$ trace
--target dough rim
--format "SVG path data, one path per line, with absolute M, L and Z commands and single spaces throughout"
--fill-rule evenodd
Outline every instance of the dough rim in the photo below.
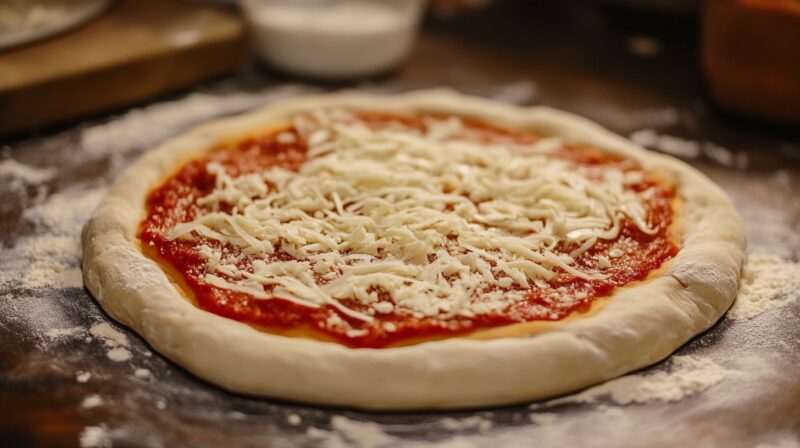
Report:
M 104 310 L 116 320 L 138 332 L 155 350 L 198 376 L 231 391 L 320 404 L 382 410 L 471 408 L 516 403 L 567 393 L 655 363 L 718 321 L 734 300 L 744 256 L 745 238 L 739 217 L 722 190 L 700 172 L 672 157 L 650 152 L 584 118 L 546 107 L 515 107 L 438 88 L 388 96 L 350 92 L 301 97 L 278 101 L 256 111 L 204 124 L 170 140 L 140 158 L 122 174 L 83 229 L 83 275 L 86 286 Z M 557 324 L 533 336 L 482 340 L 454 338 L 401 347 L 380 349 L 352 349 L 339 344 L 267 334 L 242 323 L 201 310 L 181 298 L 157 263 L 143 255 L 137 246 L 136 231 L 142 217 L 146 195 L 180 161 L 208 150 L 219 142 L 310 108 L 335 106 L 404 112 L 456 113 L 516 128 L 531 129 L 575 143 L 583 142 L 640 162 L 644 169 L 668 172 L 675 176 L 677 193 L 685 202 L 681 231 L 684 246 L 667 265 L 663 275 L 636 287 L 619 289 L 598 314 Z

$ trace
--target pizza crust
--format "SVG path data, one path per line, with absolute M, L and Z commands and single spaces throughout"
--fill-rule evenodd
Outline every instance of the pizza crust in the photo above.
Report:
M 110 316 L 136 331 L 159 352 L 200 377 L 232 391 L 315 403 L 373 409 L 462 408 L 506 404 L 558 395 L 597 383 L 657 362 L 715 323 L 731 304 L 736 293 L 744 254 L 745 240 L 740 220 L 723 191 L 698 171 L 673 158 L 648 151 L 578 116 L 545 107 L 519 108 L 443 90 L 427 90 L 393 96 L 341 93 L 284 100 L 249 114 L 223 119 L 197 128 L 171 140 L 141 158 L 120 177 L 83 230 L 83 275 L 87 287 Z M 680 231 L 682 245 L 678 254 L 661 268 L 662 274 L 630 287 L 620 288 L 604 302 L 601 310 L 525 331 L 501 332 L 489 340 L 458 337 L 406 346 L 380 349 L 352 349 L 341 344 L 269 334 L 251 326 L 201 310 L 183 298 L 157 263 L 141 253 L 136 235 L 148 193 L 183 162 L 222 142 L 309 109 L 334 106 L 395 112 L 451 113 L 561 137 L 568 143 L 585 143 L 639 162 L 645 170 L 668 174 L 675 179 L 678 195 L 684 203 Z

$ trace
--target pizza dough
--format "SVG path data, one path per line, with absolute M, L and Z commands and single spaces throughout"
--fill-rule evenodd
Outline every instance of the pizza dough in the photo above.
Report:
M 201 377 L 232 391 L 317 403 L 375 409 L 450 408 L 505 404 L 562 394 L 635 370 L 663 359 L 690 338 L 712 326 L 731 304 L 737 290 L 745 243 L 739 218 L 723 192 L 699 172 L 675 159 L 647 151 L 580 117 L 544 107 L 517 108 L 437 89 L 387 97 L 350 93 L 298 98 L 276 103 L 256 112 L 207 124 L 171 140 L 142 158 L 123 174 L 83 230 L 84 282 L 102 307 L 113 317 L 141 334 L 156 350 Z M 595 311 L 549 323 L 534 322 L 497 329 L 488 340 L 457 337 L 394 348 L 355 349 L 334 343 L 269 334 L 251 326 L 201 310 L 184 299 L 159 265 L 143 254 L 136 236 L 148 193 L 183 163 L 219 144 L 270 124 L 280 122 L 299 112 L 328 107 L 408 113 L 455 114 L 518 129 L 528 129 L 572 143 L 585 143 L 636 162 L 648 171 L 670 173 L 682 205 L 675 213 L 681 244 L 679 253 L 645 280 L 619 289 Z

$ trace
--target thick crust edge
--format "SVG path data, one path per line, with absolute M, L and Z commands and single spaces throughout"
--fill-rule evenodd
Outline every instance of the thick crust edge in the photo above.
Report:
M 166 142 L 134 163 L 118 180 L 82 230 L 84 282 L 100 305 L 115 319 L 136 331 L 156 350 L 198 376 L 232 391 L 315 403 L 373 409 L 445 409 L 508 404 L 567 393 L 655 363 L 716 322 L 731 304 L 737 291 L 745 245 L 740 219 L 724 193 L 701 173 L 674 158 L 650 152 L 583 118 L 546 107 L 514 107 L 445 90 L 428 90 L 389 96 L 345 92 L 278 101 L 254 112 L 208 123 Z M 159 266 L 138 249 L 136 234 L 148 192 L 182 161 L 208 150 L 219 142 L 281 120 L 297 112 L 325 106 L 343 106 L 357 109 L 461 114 L 516 128 L 530 129 L 577 143 L 586 143 L 640 162 L 645 169 L 668 173 L 676 179 L 678 196 L 686 203 L 681 218 L 682 249 L 664 268 L 662 275 L 633 287 L 619 289 L 599 313 L 559 323 L 530 336 L 483 340 L 455 338 L 387 349 L 351 349 L 339 344 L 267 334 L 245 324 L 202 311 L 183 299 Z

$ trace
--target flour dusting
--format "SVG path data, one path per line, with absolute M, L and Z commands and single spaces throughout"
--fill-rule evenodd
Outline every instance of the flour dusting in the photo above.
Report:
M 86 372 L 78 371 L 76 374 L 76 381 L 79 383 L 84 383 L 88 382 L 91 378 L 91 376 L 92 376 L 90 372 Z
M 104 341 L 105 345 L 109 347 L 116 347 L 120 345 L 124 346 L 128 346 L 128 339 L 126 335 L 116 330 L 107 322 L 102 323 L 92 326 L 89 330 L 90 334 Z
M 83 224 L 105 194 L 106 188 L 85 189 L 81 188 L 53 194 L 50 198 L 23 211 L 22 218 L 27 227 L 38 231 L 36 235 L 19 238 L 14 246 L 8 249 L 0 261 L 0 284 L 13 284 L 32 289 L 51 289 L 82 288 L 83 284 L 80 266 L 80 232 Z
M 478 448 L 483 445 L 479 445 L 465 438 L 461 437 L 455 437 L 457 438 L 448 439 L 443 441 L 437 442 L 431 443 L 433 444 L 425 443 L 423 446 L 426 448 Z
M 100 188 L 69 190 L 51 195 L 46 202 L 27 209 L 23 213 L 23 219 L 39 227 L 47 229 L 47 237 L 60 236 L 70 236 L 75 240 L 79 239 L 81 229 L 86 221 L 105 195 L 106 188 Z
M 330 424 L 333 430 L 326 430 L 313 427 L 309 427 L 306 432 L 307 436 L 318 441 L 317 446 L 321 446 L 325 448 L 338 448 L 342 447 L 363 448 L 378 448 L 386 446 L 396 441 L 396 438 L 384 432 L 381 425 L 371 422 L 353 420 L 340 415 L 332 416 Z
M 80 242 L 77 238 L 70 236 L 55 236 L 43 235 L 32 239 L 23 240 L 19 248 L 23 252 L 35 259 L 48 258 L 76 260 L 80 257 L 81 248 Z
M 90 409 L 100 406 L 104 403 L 102 399 L 99 395 L 93 394 L 86 397 L 81 403 L 80 407 L 86 409 Z
M 480 431 L 486 431 L 492 428 L 493 424 L 492 421 L 485 418 L 479 415 L 472 416 L 458 419 L 447 417 L 442 419 L 440 422 L 443 428 L 452 431 L 469 430 L 476 429 Z
M 100 425 L 96 426 L 88 426 L 82 431 L 79 437 L 79 443 L 81 448 L 110 448 L 112 445 L 112 440 L 105 425 Z
M 494 100 L 506 103 L 522 105 L 527 104 L 534 100 L 538 94 L 538 86 L 535 84 L 528 81 L 520 81 L 503 86 L 490 94 L 490 97 Z
M 566 403 L 595 403 L 602 398 L 608 398 L 614 403 L 622 405 L 652 401 L 674 402 L 706 390 L 731 375 L 731 371 L 724 368 L 708 358 L 697 358 L 687 355 L 679 356 L 670 357 L 669 370 L 643 374 L 632 374 L 621 377 L 590 388 L 579 393 L 551 400 L 544 404 L 551 405 Z M 541 404 L 533 404 L 532 408 L 537 409 Z
M 111 360 L 115 362 L 123 362 L 128 360 L 132 358 L 132 353 L 128 349 L 121 347 L 117 347 L 107 351 L 107 357 Z
M 343 416 L 333 416 L 331 420 L 331 426 L 338 431 L 349 441 L 361 448 L 376 448 L 387 444 L 393 442 L 395 438 L 385 433 L 379 424 L 359 421 L 349 419 Z
M 23 164 L 11 158 L 0 161 L 0 177 L 3 181 L 12 183 L 13 187 L 25 185 L 37 185 L 52 180 L 58 172 L 55 168 L 39 168 Z
M 358 448 L 377 448 L 393 446 L 402 439 L 398 436 L 388 434 L 385 430 L 390 428 L 400 434 L 424 431 L 423 427 L 416 427 L 412 425 L 386 426 L 371 422 L 354 420 L 338 415 L 331 418 L 331 430 L 312 427 L 308 428 L 306 434 L 317 442 L 318 446 L 329 448 L 349 447 Z M 444 417 L 433 420 L 434 424 L 426 427 L 438 434 L 456 434 L 460 432 L 472 432 L 476 434 L 486 433 L 493 428 L 494 424 L 490 419 L 480 414 L 463 417 Z M 420 446 L 451 447 L 456 448 L 473 446 L 469 441 L 458 438 L 453 438 L 435 443 L 425 443 Z M 300 417 L 292 413 L 287 419 L 290 425 L 300 424 Z M 419 446 L 414 443 L 409 446 Z
M 660 134 L 652 129 L 643 129 L 635 132 L 630 135 L 630 139 L 639 145 L 655 149 L 660 151 L 677 157 L 689 159 L 697 158 L 701 153 L 701 149 L 698 142 L 670 135 Z
M 314 445 L 324 448 L 345 448 L 349 446 L 347 442 L 344 439 L 342 435 L 334 431 L 325 430 L 314 427 L 308 427 L 306 433 L 307 437 L 315 441 Z
M 104 322 L 91 327 L 89 331 L 94 337 L 102 341 L 108 349 L 106 353 L 108 359 L 117 362 L 123 362 L 132 359 L 132 353 L 126 348 L 129 344 L 127 336 L 113 328 L 109 323 Z
M 547 412 L 541 412 L 537 413 L 532 413 L 529 417 L 532 422 L 541 425 L 547 424 L 551 424 L 555 422 L 559 419 L 559 415 L 557 413 Z
M 78 335 L 84 331 L 82 327 L 74 327 L 70 328 L 56 329 L 51 329 L 45 332 L 46 336 L 52 339 L 57 339 L 66 337 L 70 337 Z
M 302 419 L 299 415 L 292 413 L 287 416 L 287 423 L 288 423 L 293 426 L 297 426 L 301 424 L 302 420 Z
M 81 146 L 88 157 L 94 158 L 112 155 L 120 155 L 131 151 L 144 149 L 160 142 L 179 131 L 193 124 L 220 116 L 244 111 L 268 102 L 309 91 L 309 88 L 297 85 L 287 85 L 258 92 L 239 93 L 223 95 L 208 93 L 193 93 L 177 100 L 158 103 L 150 106 L 132 110 L 104 124 L 96 125 L 85 130 L 81 137 Z
M 800 263 L 789 262 L 771 254 L 750 254 L 743 270 L 739 292 L 733 305 L 726 316 L 731 319 L 750 319 L 770 310 L 783 306 L 796 299 L 800 293 Z
M 81 270 L 77 267 L 72 267 L 56 261 L 36 261 L 31 265 L 30 269 L 22 280 L 22 284 L 29 288 L 59 287 L 68 288 L 82 288 L 83 284 Z
M 635 131 L 630 135 L 630 139 L 637 144 L 677 157 L 685 159 L 696 159 L 702 155 L 722 166 L 741 169 L 746 167 L 749 162 L 745 153 L 736 153 L 720 145 L 707 141 L 698 141 L 667 134 L 660 133 L 653 129 L 648 128 Z

